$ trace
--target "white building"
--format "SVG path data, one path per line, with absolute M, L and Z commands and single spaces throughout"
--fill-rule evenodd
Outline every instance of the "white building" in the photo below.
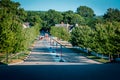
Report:
M 29 22 L 25 22 L 23 25 L 23 28 L 29 28 L 30 27 L 29 23 L 30 24 Z

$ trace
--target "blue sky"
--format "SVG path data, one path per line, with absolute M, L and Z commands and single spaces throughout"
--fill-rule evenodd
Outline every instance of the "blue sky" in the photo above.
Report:
M 46 11 L 50 9 L 53 9 L 57 11 L 66 11 L 71 10 L 75 12 L 78 7 L 81 6 L 87 6 L 93 9 L 96 15 L 102 15 L 106 12 L 108 8 L 116 8 L 120 9 L 120 0 L 11 0 L 14 1 L 18 2 L 22 5 L 20 6 L 26 10 L 33 10 Z

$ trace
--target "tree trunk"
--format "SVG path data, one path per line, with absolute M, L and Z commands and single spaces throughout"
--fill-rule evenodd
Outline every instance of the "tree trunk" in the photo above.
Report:
M 12 53 L 10 53 L 10 62 L 12 62 Z
M 111 55 L 109 53 L 109 60 L 111 63 Z
M 104 56 L 102 53 L 102 58 L 103 60 L 103 56 Z
M 8 53 L 6 53 L 6 63 L 8 63 Z
M 118 53 L 118 59 L 120 57 Z

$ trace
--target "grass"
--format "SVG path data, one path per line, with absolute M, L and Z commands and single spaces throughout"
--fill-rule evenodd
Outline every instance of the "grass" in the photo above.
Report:
M 14 63 L 22 61 L 28 56 L 30 52 L 33 48 L 35 45 L 36 41 L 34 41 L 28 49 L 23 53 L 21 53 L 11 58 L 12 59 L 8 62 L 10 63 Z
M 17 55 L 16 55 L 13 57 L 9 58 L 8 64 L 9 63 L 15 63 L 23 61 L 28 55 L 28 53 L 21 53 Z
M 22 62 L 24 60 L 18 59 L 13 59 L 8 63 L 13 63 Z
M 108 63 L 110 61 L 107 59 L 102 58 L 95 56 L 87 56 L 87 58 L 94 60 L 98 62 L 104 63 Z
M 9 55 L 8 60 L 9 58 L 8 63 L 14 63 L 22 61 L 28 56 L 30 52 L 33 48 L 35 46 L 36 40 L 32 42 L 30 47 L 24 52 L 19 54 L 14 54 L 16 55 L 12 56 Z M 6 61 L 6 54 L 4 54 L 0 53 L 0 62 L 3 63 L 7 64 Z
M 16 55 L 12 56 L 9 55 L 8 59 L 8 63 L 14 63 L 22 61 L 29 55 L 29 51 L 25 51 L 24 53 L 14 54 Z M 3 63 L 7 64 L 6 61 L 6 54 L 2 54 L 1 56 L 0 54 L 0 62 Z
M 5 62 L 6 54 L 4 54 L 0 53 L 0 63 L 4 63 L 7 64 Z
M 100 59 L 100 58 L 96 56 L 90 55 L 91 56 L 86 56 L 87 58 L 92 59 Z
M 101 59 L 94 59 L 97 61 L 102 63 L 106 63 L 111 62 L 109 60 L 100 58 Z
M 5 55 L 0 55 L 0 61 L 2 61 L 5 57 Z
M 25 57 L 27 57 L 28 53 L 20 53 L 20 54 L 12 58 L 13 59 L 19 59 L 24 60 Z

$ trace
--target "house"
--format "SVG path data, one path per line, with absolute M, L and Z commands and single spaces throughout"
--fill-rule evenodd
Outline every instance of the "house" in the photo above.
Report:
M 61 24 L 55 24 L 56 27 L 68 27 L 70 25 L 68 24 L 64 24 L 62 21 Z
M 62 24 L 55 24 L 56 27 L 63 27 L 67 28 L 68 32 L 69 31 L 75 26 L 71 25 L 67 24 L 69 23 L 65 24 L 62 22 L 60 23 Z
M 25 22 L 24 24 L 23 22 L 23 28 L 29 28 L 30 27 L 30 23 L 29 22 Z

